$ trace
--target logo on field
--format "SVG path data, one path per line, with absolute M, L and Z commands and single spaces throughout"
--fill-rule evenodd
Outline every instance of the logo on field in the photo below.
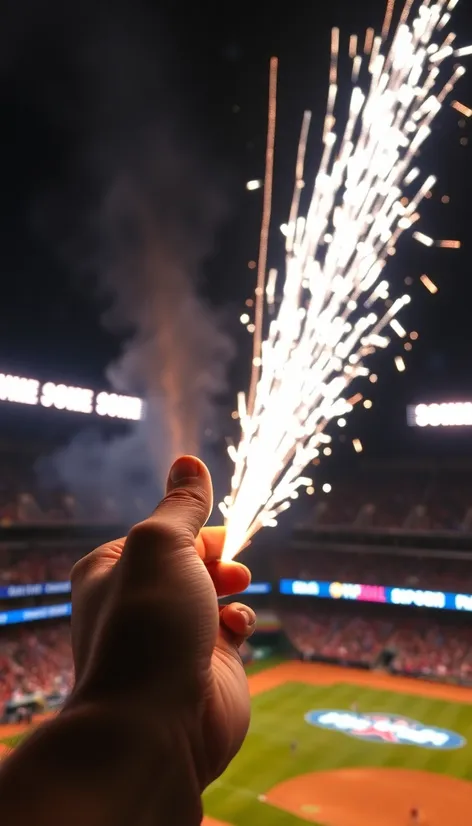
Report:
M 455 732 L 435 727 L 429 727 L 417 721 L 396 715 L 380 713 L 356 713 L 344 710 L 320 710 L 308 712 L 305 716 L 306 722 L 317 727 L 346 734 L 346 735 L 371 742 L 404 745 L 414 745 L 428 749 L 455 749 L 463 747 L 466 742 L 465 738 Z

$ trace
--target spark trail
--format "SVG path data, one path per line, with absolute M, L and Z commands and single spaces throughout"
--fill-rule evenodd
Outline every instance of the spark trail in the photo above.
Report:
M 333 29 L 327 110 L 324 124 L 322 157 L 305 218 L 299 212 L 310 113 L 305 114 L 298 154 L 294 196 L 288 222 L 283 228 L 286 235 L 286 259 L 283 279 L 271 270 L 266 286 L 266 306 L 273 311 L 275 295 L 279 302 L 277 316 L 273 316 L 257 362 L 258 381 L 248 406 L 243 392 L 237 397 L 241 432 L 239 444 L 228 449 L 234 466 L 230 493 L 220 505 L 228 529 L 223 559 L 232 559 L 256 531 L 265 526 L 275 526 L 278 513 L 288 508 L 301 487 L 313 484 L 303 471 L 332 439 L 326 432 L 327 424 L 353 410 L 347 392 L 354 379 L 369 376 L 368 357 L 378 349 L 388 347 L 391 333 L 402 336 L 405 330 L 395 317 L 410 300 L 408 294 L 389 301 L 390 284 L 383 271 L 402 234 L 419 221 L 419 206 L 436 181 L 433 176 L 422 176 L 415 159 L 444 103 L 466 68 L 455 64 L 444 77 L 445 67 L 452 57 L 470 53 L 469 49 L 454 49 L 455 34 L 443 34 L 457 0 L 439 0 L 432 6 L 425 0 L 412 16 L 412 0 L 406 0 L 398 26 L 389 37 L 393 3 L 388 3 L 383 37 L 368 28 L 364 43 L 352 36 L 348 45 L 353 70 L 349 109 L 344 121 L 337 115 L 339 30 Z M 426 243 L 427 235 L 416 233 L 417 240 Z M 257 333 L 262 335 L 262 312 Z

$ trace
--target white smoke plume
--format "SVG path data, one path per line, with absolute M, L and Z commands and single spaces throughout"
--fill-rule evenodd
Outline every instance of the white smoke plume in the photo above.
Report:
M 115 439 L 105 442 L 97 438 L 79 441 L 79 451 L 93 453 L 97 461 L 77 462 L 77 442 L 60 454 L 59 474 L 72 488 L 103 485 L 120 484 L 116 456 L 139 455 L 144 463 L 149 460 L 161 481 L 173 458 L 181 452 L 201 453 L 206 433 L 213 432 L 218 419 L 218 403 L 226 389 L 225 374 L 232 347 L 217 313 L 201 295 L 202 265 L 214 250 L 215 234 L 228 213 L 228 202 L 217 165 L 191 113 L 185 110 L 185 80 L 180 77 L 178 50 L 171 48 L 167 29 L 156 39 L 156 26 L 138 6 L 109 4 L 87 5 L 88 22 L 70 56 L 82 102 L 79 116 L 70 109 L 70 127 L 80 129 L 81 139 L 66 186 L 41 201 L 39 222 L 60 236 L 60 253 L 70 271 L 80 275 L 81 283 L 95 291 L 105 307 L 102 320 L 107 329 L 123 336 L 122 352 L 108 368 L 108 379 L 117 390 L 146 397 L 147 423 L 129 437 L 142 446 L 124 451 Z M 114 470 L 98 474 L 89 468 L 98 466 Z

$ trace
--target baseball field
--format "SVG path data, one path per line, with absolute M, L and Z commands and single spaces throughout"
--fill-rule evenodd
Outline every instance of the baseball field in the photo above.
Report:
M 205 795 L 205 826 L 305 826 L 309 823 L 325 826 L 468 826 L 472 823 L 472 690 L 367 672 L 294 662 L 285 662 L 249 676 L 252 699 L 252 721 L 248 736 L 240 753 L 223 776 L 208 789 Z M 0 757 L 24 735 L 26 726 L 0 726 Z
M 249 734 L 240 753 L 223 776 L 210 787 L 205 795 L 206 826 L 306 826 L 307 822 L 325 826 L 410 826 L 412 808 L 417 809 L 417 823 L 423 826 L 469 826 L 472 822 L 472 690 L 334 667 L 297 663 L 285 663 L 250 677 L 253 713 Z M 311 713 L 316 726 L 304 718 Z

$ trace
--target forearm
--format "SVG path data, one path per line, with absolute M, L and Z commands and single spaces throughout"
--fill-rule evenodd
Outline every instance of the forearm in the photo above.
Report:
M 199 787 L 190 751 L 177 725 L 160 728 L 156 720 L 134 725 L 132 721 L 125 722 L 119 715 L 89 707 L 70 707 L 50 723 L 41 727 L 2 764 L 0 771 L 0 802 L 1 822 L 11 826 L 85 826 L 199 826 L 202 816 Z

